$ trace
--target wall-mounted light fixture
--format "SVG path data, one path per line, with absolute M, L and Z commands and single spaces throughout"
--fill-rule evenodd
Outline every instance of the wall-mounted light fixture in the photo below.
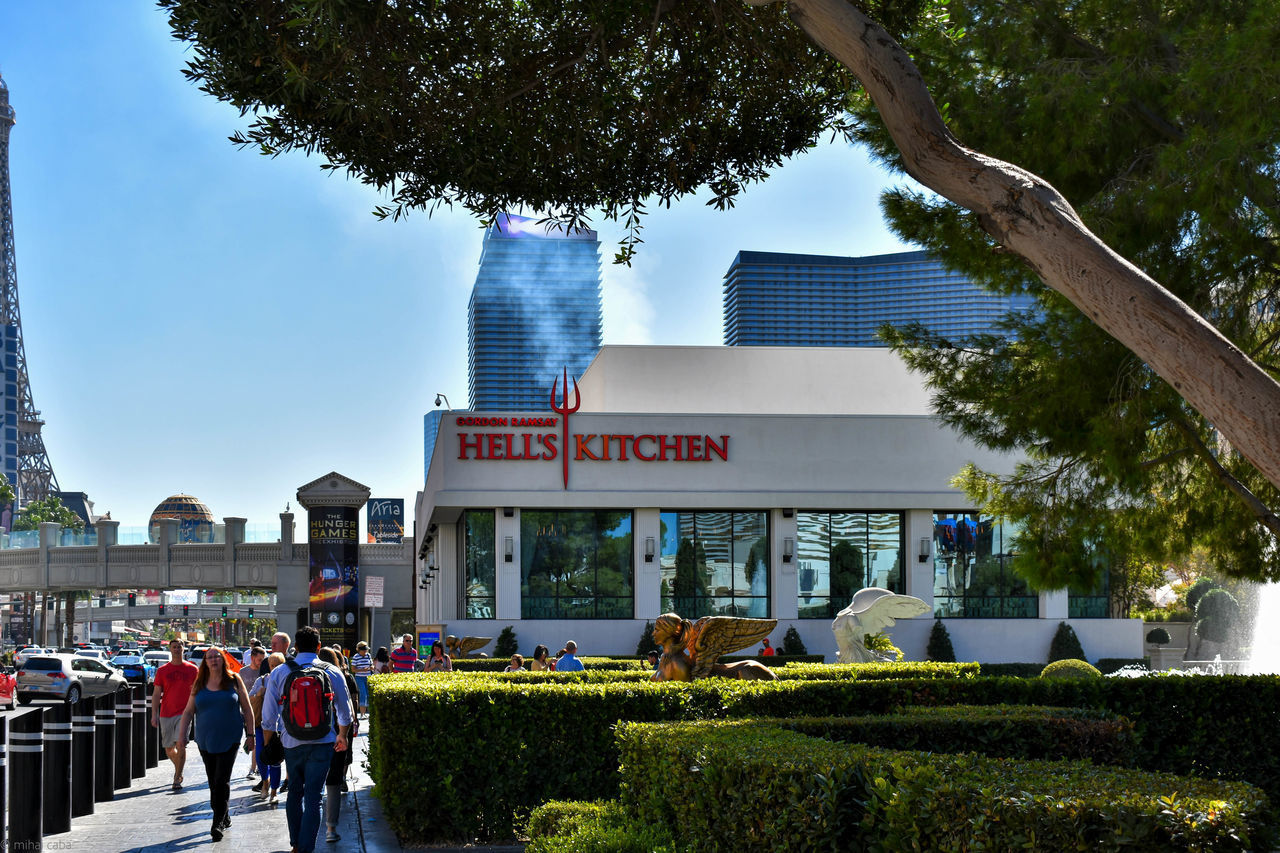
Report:
M 789 519 L 793 517 L 795 512 L 794 508 L 784 508 L 782 511 L 783 518 Z
M 514 515 L 514 507 L 504 507 L 503 512 L 503 516 L 507 518 L 512 518 Z
M 504 558 L 505 562 L 512 562 L 514 553 L 514 541 L 513 537 L 505 537 L 504 542 Z
M 931 554 L 931 542 L 929 538 L 921 538 L 919 541 L 919 553 L 918 558 L 919 562 L 923 563 L 927 562 Z
M 655 541 L 653 537 L 646 537 L 644 545 L 644 556 L 645 562 L 652 562 L 655 554 Z
M 794 539 L 788 537 L 783 539 L 783 551 L 782 558 L 784 563 L 788 563 L 792 562 L 794 555 Z

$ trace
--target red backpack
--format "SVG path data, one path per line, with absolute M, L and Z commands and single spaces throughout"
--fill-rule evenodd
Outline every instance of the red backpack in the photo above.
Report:
M 333 692 L 328 671 L 316 661 L 302 665 L 291 659 L 286 661 L 289 671 L 284 681 L 281 698 L 283 723 L 286 732 L 297 740 L 320 740 L 333 731 L 332 707 Z

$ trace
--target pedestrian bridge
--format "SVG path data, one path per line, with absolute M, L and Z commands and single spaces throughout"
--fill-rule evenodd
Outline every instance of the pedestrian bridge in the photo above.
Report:
M 61 527 L 55 523 L 40 524 L 39 547 L 0 549 L 0 593 L 102 589 L 275 589 L 297 606 L 306 606 L 309 577 L 309 549 L 307 543 L 294 543 L 293 513 L 281 513 L 281 540 L 274 543 L 244 542 L 246 518 L 225 518 L 225 543 L 179 543 L 178 519 L 160 519 L 157 543 L 138 545 L 117 545 L 119 521 L 98 520 L 96 545 L 58 546 Z M 414 563 L 413 542 L 360 545 L 361 587 L 369 575 L 386 577 L 386 588 L 412 590 Z

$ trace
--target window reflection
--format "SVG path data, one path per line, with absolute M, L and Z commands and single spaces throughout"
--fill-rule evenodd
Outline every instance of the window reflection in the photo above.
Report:
M 1038 614 L 1038 598 L 1011 568 L 1017 529 L 1013 524 L 976 512 L 934 512 L 934 587 L 935 615 L 945 617 L 1002 618 L 1036 618 Z
M 769 538 L 766 512 L 703 512 L 665 511 L 660 514 L 662 550 L 660 559 L 662 608 L 688 618 L 715 615 L 731 615 L 763 618 L 769 616 Z
M 573 511 L 521 510 L 521 601 L 522 619 L 596 619 L 633 618 L 632 512 L 622 510 Z
M 496 575 L 495 514 L 494 510 L 468 510 L 463 515 L 462 525 L 463 533 L 462 537 L 464 580 L 463 587 L 464 611 L 467 619 L 493 619 L 496 615 L 495 599 Z
M 895 512 L 797 512 L 797 539 L 798 613 L 800 618 L 832 618 L 849 603 L 855 593 L 865 587 L 879 587 L 900 593 L 904 591 L 902 564 L 904 528 L 902 514 Z

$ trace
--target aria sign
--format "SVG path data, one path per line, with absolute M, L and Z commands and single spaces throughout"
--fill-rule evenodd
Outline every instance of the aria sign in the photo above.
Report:
M 454 424 L 460 428 L 487 428 L 495 431 L 458 431 L 458 460 L 561 461 L 564 488 L 568 488 L 570 459 L 579 462 L 613 461 L 668 462 L 701 462 L 728 461 L 729 435 L 714 436 L 699 434 L 621 434 L 571 433 L 569 425 L 571 415 L 579 410 L 581 402 L 577 381 L 573 378 L 573 397 L 570 403 L 569 378 L 565 370 L 563 391 L 557 400 L 560 380 L 554 381 L 551 396 L 551 409 L 562 417 L 458 415 Z

